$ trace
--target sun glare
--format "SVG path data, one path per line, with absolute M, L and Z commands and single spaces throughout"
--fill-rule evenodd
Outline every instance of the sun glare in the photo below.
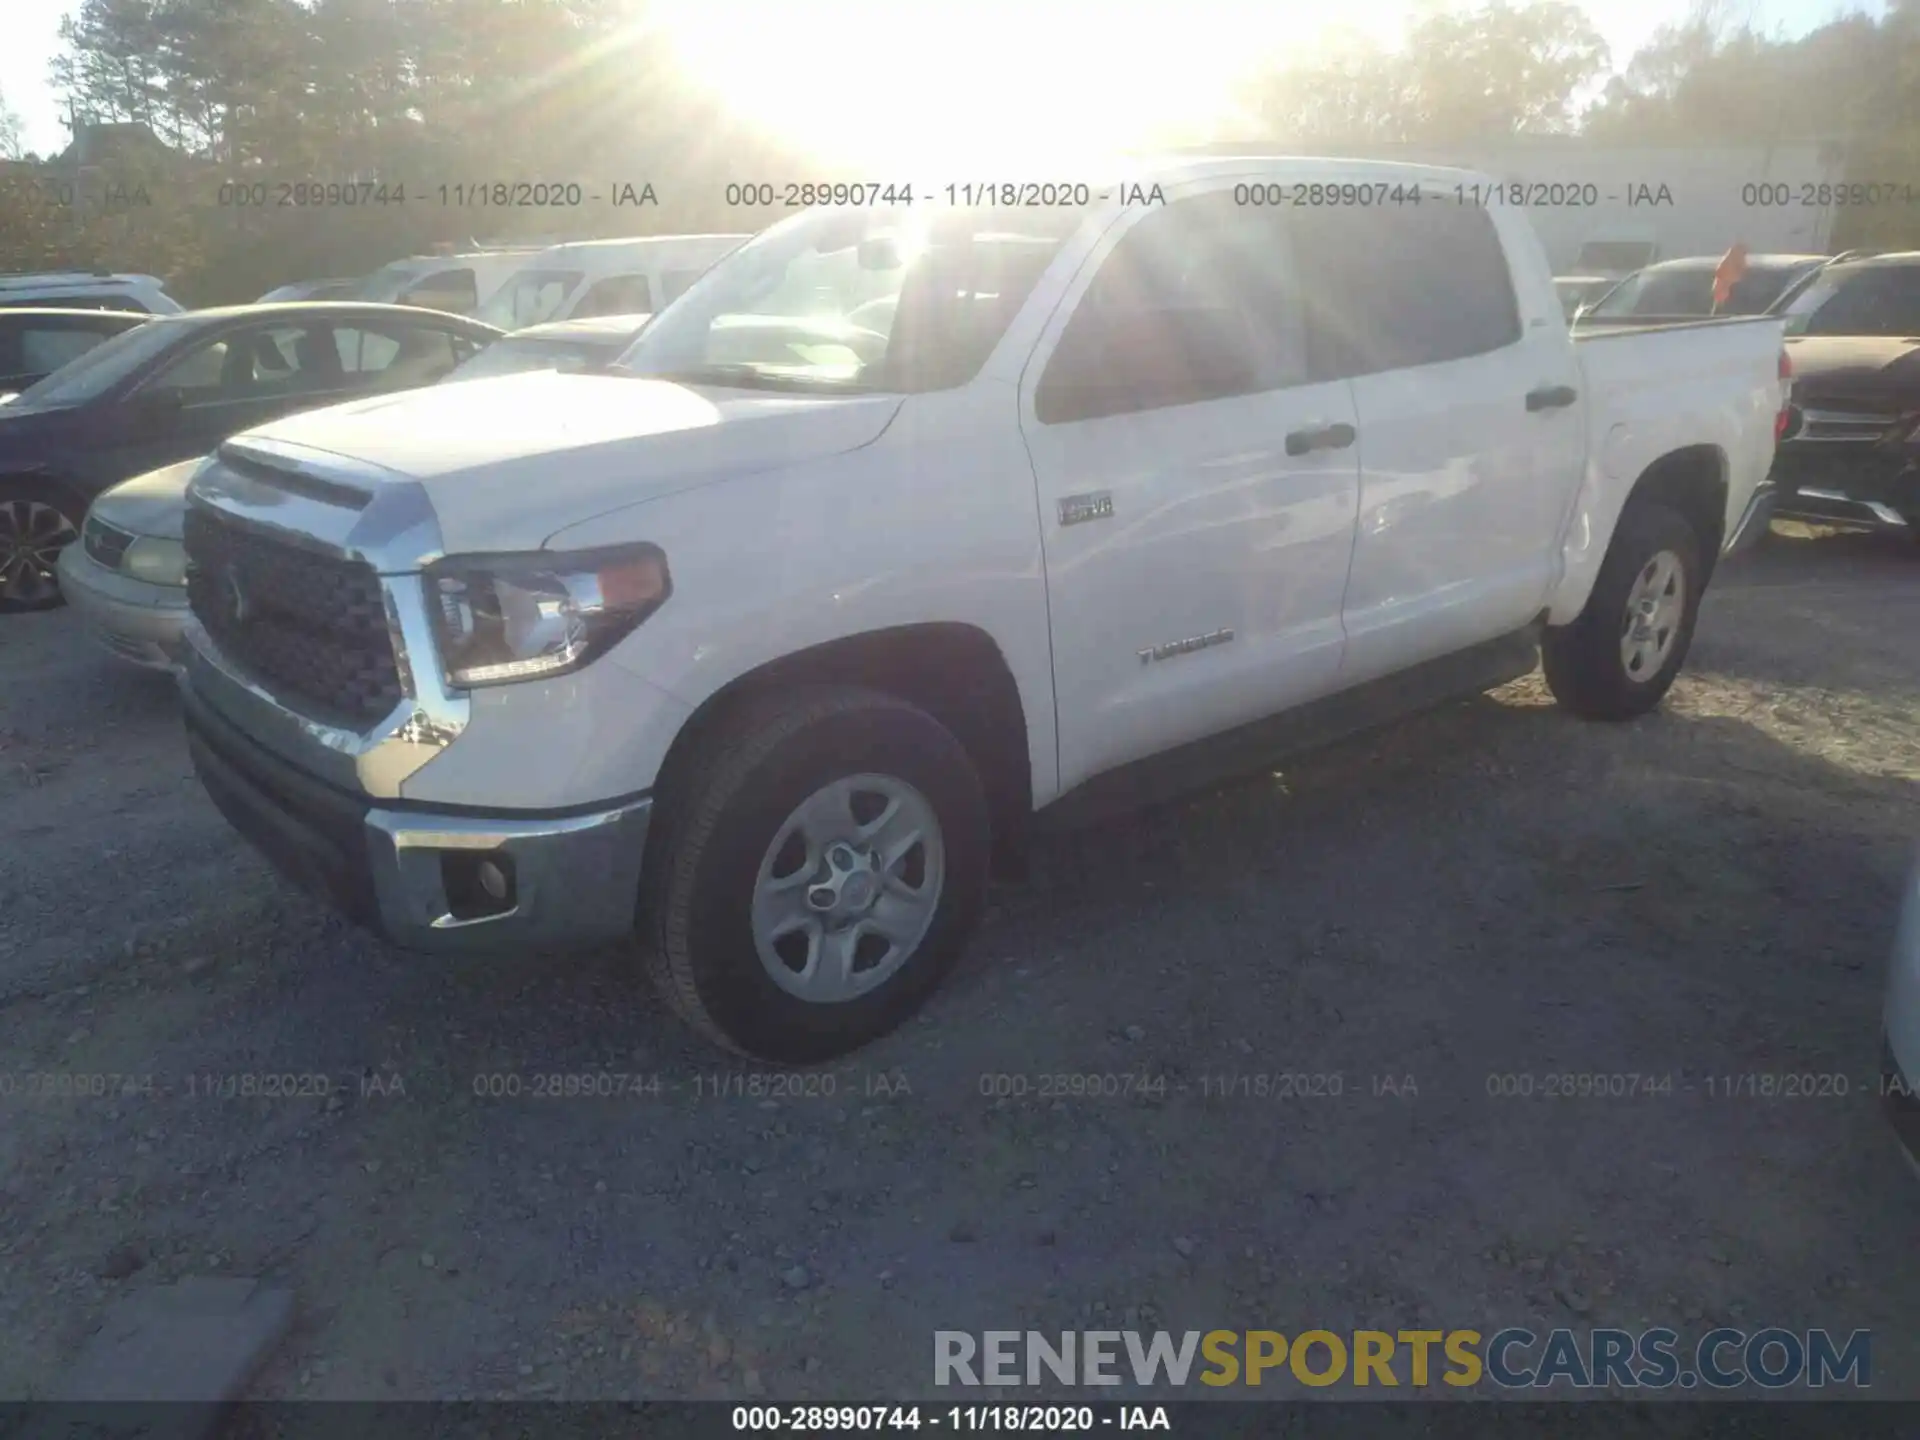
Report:
M 717 3 L 713 0 L 665 0 L 654 8 L 691 78 L 720 94 L 732 109 L 827 165 L 872 167 L 872 180 L 934 185 L 1018 178 L 1080 180 L 1088 169 L 1133 150 L 1198 138 L 1231 115 L 1232 89 L 1256 42 L 1273 43 L 1275 8 L 1201 0 L 1175 5 L 1159 0 L 1035 0 L 1019 6 L 1002 0 L 950 3 L 946 0 L 808 0 L 804 3 Z

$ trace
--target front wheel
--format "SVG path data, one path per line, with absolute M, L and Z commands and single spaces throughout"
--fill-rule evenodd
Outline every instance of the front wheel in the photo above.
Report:
M 48 610 L 63 604 L 56 568 L 59 551 L 76 539 L 86 508 L 60 488 L 40 481 L 0 487 L 0 613 Z
M 1587 719 L 1624 720 L 1646 713 L 1660 703 L 1682 666 L 1692 638 L 1703 586 L 1701 551 L 1697 533 L 1682 515 L 1663 504 L 1631 503 L 1623 513 L 1585 609 L 1572 624 L 1548 630 L 1543 646 L 1543 667 L 1549 687 L 1561 706 Z
M 773 699 L 740 712 L 702 747 L 684 784 L 665 803 L 649 852 L 641 906 L 643 937 L 655 983 L 682 1017 L 717 1042 L 758 1059 L 785 1064 L 819 1063 L 858 1048 L 893 1030 L 919 1008 L 952 967 L 976 922 L 986 887 L 990 822 L 981 782 L 964 748 L 939 721 L 907 703 L 875 692 L 834 686 Z

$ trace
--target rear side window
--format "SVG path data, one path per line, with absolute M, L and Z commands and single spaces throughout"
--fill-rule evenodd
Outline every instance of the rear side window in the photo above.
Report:
M 630 274 L 608 277 L 592 285 L 573 309 L 571 319 L 610 315 L 649 313 L 652 309 L 649 282 L 645 274 Z
M 1434 364 L 1492 352 L 1520 340 L 1521 323 L 1509 267 L 1495 227 L 1484 209 L 1431 196 L 1419 205 L 1308 208 L 1290 212 L 1302 298 L 1308 314 L 1310 360 L 1316 378 L 1333 379 Z
M 21 372 L 35 374 L 50 374 L 97 346 L 107 336 L 95 330 L 64 326 L 24 329 L 19 336 Z

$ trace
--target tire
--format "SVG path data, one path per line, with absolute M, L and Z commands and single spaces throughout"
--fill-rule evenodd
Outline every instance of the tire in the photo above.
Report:
M 958 740 L 933 717 L 894 697 L 859 689 L 823 686 L 749 705 L 700 747 L 681 783 L 670 787 L 648 848 L 639 914 L 642 944 L 654 984 L 683 1019 L 717 1043 L 759 1060 L 796 1066 L 827 1061 L 865 1045 L 897 1028 L 921 1006 L 953 966 L 976 924 L 984 897 L 990 850 L 988 809 L 979 775 Z M 873 884 L 831 867 L 863 852 L 810 841 L 797 813 L 804 802 L 819 806 L 808 815 L 840 813 L 843 793 L 855 827 L 879 828 L 879 840 L 931 835 L 903 857 L 895 882 Z M 844 970 L 830 967 L 832 936 L 849 936 L 858 994 L 801 996 L 791 987 L 843 987 Z M 924 923 L 918 942 L 903 945 L 873 934 L 882 918 L 897 934 Z M 832 891 L 836 908 L 822 915 L 815 906 Z M 884 943 L 886 958 L 869 964 L 863 957 Z M 769 939 L 783 924 L 804 926 Z M 907 908 L 923 918 L 903 925 Z
M 1664 504 L 1631 502 L 1622 515 L 1586 607 L 1573 623 L 1548 630 L 1542 649 L 1545 678 L 1557 702 L 1568 711 L 1588 719 L 1619 721 L 1643 715 L 1660 704 L 1684 663 L 1695 628 L 1704 575 L 1699 537 L 1684 517 Z M 1628 606 L 1642 580 L 1657 580 L 1663 556 L 1673 563 L 1682 589 L 1677 598 L 1660 586 L 1668 607 L 1668 627 L 1648 626 L 1656 640 L 1651 653 L 1642 650 L 1644 670 L 1636 674 L 1622 650 L 1631 630 Z M 1669 637 L 1662 649 L 1656 638 L 1663 633 Z
M 78 539 L 87 506 L 63 488 L 49 482 L 38 480 L 0 485 L 0 614 L 53 610 L 64 604 L 54 567 L 59 549 Z

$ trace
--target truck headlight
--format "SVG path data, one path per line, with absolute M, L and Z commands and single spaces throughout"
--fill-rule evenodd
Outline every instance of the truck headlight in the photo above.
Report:
M 181 541 L 160 537 L 144 536 L 134 539 L 124 553 L 119 569 L 129 576 L 152 584 L 171 587 L 184 587 L 186 560 L 184 547 Z
M 656 546 L 644 544 L 586 551 L 452 557 L 429 566 L 425 576 L 445 677 L 452 686 L 469 687 L 544 678 L 577 670 L 619 642 L 665 602 L 672 590 L 665 554 Z

